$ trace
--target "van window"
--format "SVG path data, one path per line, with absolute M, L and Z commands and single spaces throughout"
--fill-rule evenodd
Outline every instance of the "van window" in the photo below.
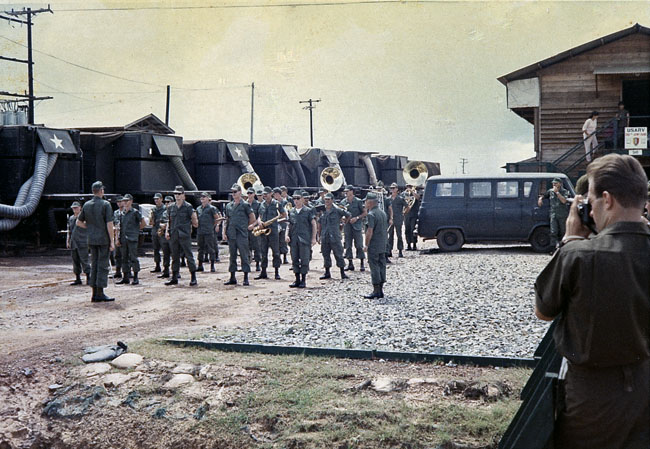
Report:
M 526 181 L 525 183 L 524 181 L 524 197 L 529 199 L 532 188 L 532 184 L 534 184 L 530 181 Z
M 518 198 L 518 181 L 501 181 L 497 183 L 497 198 Z
M 489 182 L 470 182 L 470 198 L 491 198 L 491 189 L 492 183 L 488 181 Z
M 464 182 L 456 182 L 454 183 L 450 182 L 448 183 L 437 183 L 436 186 L 435 197 L 464 197 Z

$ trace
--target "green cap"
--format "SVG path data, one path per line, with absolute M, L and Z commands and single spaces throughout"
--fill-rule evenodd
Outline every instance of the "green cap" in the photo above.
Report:
M 552 181 L 552 183 L 558 183 L 562 184 L 562 180 L 559 178 L 554 178 Z
M 92 185 L 92 190 L 94 191 L 98 191 L 105 188 L 102 182 L 100 181 L 95 181 Z

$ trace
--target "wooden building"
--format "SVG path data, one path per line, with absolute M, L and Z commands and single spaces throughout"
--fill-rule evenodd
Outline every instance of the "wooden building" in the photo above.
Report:
M 534 125 L 534 141 L 535 157 L 507 165 L 508 171 L 564 171 L 574 178 L 586 168 L 585 152 L 582 137 L 582 126 L 592 111 L 599 111 L 598 125 L 600 129 L 598 136 L 600 147 L 596 155 L 618 150 L 613 137 L 614 124 L 610 122 L 615 116 L 619 101 L 623 101 L 632 118 L 630 126 L 650 126 L 650 29 L 637 24 L 631 27 L 576 47 L 498 78 L 507 88 L 508 108 Z M 650 166 L 644 154 L 640 159 L 645 166 Z

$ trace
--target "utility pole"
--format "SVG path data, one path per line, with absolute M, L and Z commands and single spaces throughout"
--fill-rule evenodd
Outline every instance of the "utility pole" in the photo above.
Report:
M 462 174 L 466 174 L 465 169 L 465 165 L 468 164 L 468 159 L 466 158 L 461 158 L 460 161 L 462 168 Z
M 304 101 L 299 101 L 300 104 L 303 104 L 308 103 L 309 105 L 302 108 L 309 111 L 310 115 L 310 146 L 312 147 L 314 146 L 313 135 L 313 109 L 316 107 L 312 104 L 322 101 L 320 99 L 316 100 L 311 99 Z
M 169 126 L 170 103 L 170 89 L 171 91 L 170 85 L 166 85 L 166 110 L 165 121 L 165 125 Z
M 28 66 L 28 95 L 22 96 L 27 98 L 28 102 L 28 124 L 34 124 L 34 100 L 38 98 L 34 96 L 33 77 L 32 37 L 32 17 L 39 13 L 48 12 L 53 13 L 48 3 L 47 9 L 32 10 L 31 8 L 25 8 L 21 11 L 14 11 L 14 8 L 10 11 L 3 11 L 6 16 L 0 15 L 0 19 L 4 19 L 11 22 L 15 22 L 27 25 L 28 54 L 28 58 L 26 62 Z M 21 20 L 16 17 L 27 15 L 27 20 Z M 13 62 L 25 62 L 23 61 L 17 60 Z
M 254 93 L 255 87 L 254 82 L 252 82 L 251 87 L 251 115 L 250 136 L 250 145 L 254 144 L 253 143 L 253 139 L 254 111 Z

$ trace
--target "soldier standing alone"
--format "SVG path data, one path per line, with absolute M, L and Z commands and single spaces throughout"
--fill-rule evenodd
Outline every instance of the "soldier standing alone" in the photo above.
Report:
M 386 259 L 385 255 L 387 235 L 387 215 L 378 206 L 377 195 L 373 193 L 369 193 L 366 197 L 366 207 L 369 211 L 367 215 L 367 228 L 365 236 L 365 245 L 364 249 L 368 254 L 368 259 L 373 287 L 373 293 L 363 296 L 368 299 L 379 298 L 384 298 L 383 285 L 386 281 Z
M 240 186 L 234 183 L 231 189 L 233 200 L 226 207 L 225 211 L 226 223 L 226 227 L 224 236 L 228 243 L 229 249 L 229 265 L 230 279 L 223 285 L 236 285 L 237 281 L 235 275 L 237 268 L 237 255 L 238 251 L 241 261 L 241 267 L 244 274 L 243 286 L 249 285 L 248 275 L 251 270 L 249 260 L 248 231 L 253 227 L 255 220 L 250 204 L 242 199 L 242 194 Z
M 139 285 L 138 275 L 140 267 L 137 253 L 138 249 L 139 231 L 145 227 L 145 222 L 139 210 L 132 208 L 133 198 L 131 194 L 127 194 L 123 197 L 125 204 L 125 208 L 120 218 L 120 240 L 116 243 L 121 249 L 122 256 L 123 278 L 116 284 L 129 284 L 131 270 L 133 273 L 133 278 L 132 285 Z
M 161 256 L 160 252 L 162 248 L 162 239 L 158 234 L 160 227 L 166 208 L 163 202 L 163 198 L 161 193 L 155 193 L 154 198 L 155 208 L 151 210 L 150 219 L 150 223 L 152 227 L 151 232 L 151 236 L 153 248 L 154 261 L 156 265 L 151 273 L 161 272 Z M 164 249 L 163 254 L 164 256 Z
M 280 280 L 279 268 L 281 266 L 279 234 L 279 229 L 280 225 L 276 221 L 269 226 L 270 232 L 268 235 L 260 234 L 261 262 L 261 274 L 254 279 L 267 279 L 268 255 L 269 248 L 271 248 L 272 254 L 272 264 L 275 271 L 275 279 Z M 263 189 L 263 200 L 260 205 L 257 225 L 261 227 L 261 224 L 279 216 L 285 219 L 287 215 L 283 206 L 276 200 L 272 196 L 272 189 L 268 186 Z
M 211 205 L 211 195 L 204 191 L 201 195 L 201 204 L 196 211 L 198 218 L 197 238 L 198 248 L 198 266 L 197 271 L 204 271 L 203 263 L 206 253 L 209 258 L 211 266 L 211 272 L 215 272 L 215 265 L 216 229 L 218 222 L 219 213 L 215 207 Z
M 185 201 L 184 186 L 176 186 L 174 193 L 176 202 L 167 208 L 168 224 L 166 228 L 165 236 L 170 242 L 172 253 L 172 278 L 164 285 L 174 285 L 178 284 L 181 250 L 185 257 L 191 274 L 190 286 L 197 286 L 196 273 L 196 266 L 192 252 L 191 245 L 192 244 L 191 237 L 192 227 L 198 227 L 198 220 L 197 215 L 193 208 L 189 203 Z
M 331 275 L 330 270 L 332 262 L 330 253 L 333 253 L 335 258 L 337 267 L 340 269 L 341 279 L 347 279 L 348 277 L 345 273 L 345 262 L 343 256 L 343 249 L 340 230 L 341 219 L 347 219 L 352 215 L 347 210 L 333 205 L 333 194 L 327 193 L 324 197 L 324 201 L 325 209 L 322 213 L 319 220 L 319 230 L 321 249 L 324 261 L 325 274 L 319 279 L 330 279 Z
M 83 208 L 77 220 L 77 226 L 87 229 L 88 237 L 88 244 L 91 256 L 91 267 L 89 283 L 92 288 L 92 302 L 103 302 L 114 301 L 114 299 L 105 295 L 103 289 L 107 287 L 109 267 L 110 269 L 109 254 L 114 248 L 113 214 L 110 204 L 104 198 L 104 186 L 99 180 L 92 184 L 93 198 L 84 204 Z
M 67 248 L 71 249 L 71 253 L 73 262 L 73 269 L 76 279 L 69 285 L 82 285 L 81 276 L 82 271 L 86 276 L 86 283 L 88 286 L 88 278 L 90 271 L 90 266 L 88 262 L 88 250 L 87 233 L 86 229 L 76 226 L 77 220 L 81 210 L 81 203 L 74 201 L 71 206 L 73 213 L 68 220 Z
M 366 210 L 362 201 L 354 195 L 354 191 L 353 186 L 348 185 L 344 189 L 346 197 L 341 203 L 348 211 L 352 216 L 346 223 L 344 227 L 345 241 L 345 257 L 349 263 L 345 270 L 354 271 L 353 256 L 353 251 L 352 249 L 353 243 L 356 250 L 356 255 L 360 260 L 360 271 L 365 271 L 364 260 L 365 256 L 363 250 L 363 237 L 362 220 L 366 215 Z
M 309 264 L 311 253 L 311 249 L 316 243 L 317 229 L 317 225 L 314 217 L 315 213 L 313 209 L 304 205 L 303 193 L 298 190 L 293 193 L 293 198 L 295 207 L 289 212 L 289 223 L 285 242 L 290 243 L 292 262 L 292 266 L 295 276 L 295 280 L 289 287 L 306 288 L 306 275 L 309 270 Z
M 537 206 L 541 207 L 544 199 L 549 199 L 550 207 L 550 225 L 551 243 L 555 249 L 564 236 L 566 227 L 566 222 L 569 212 L 567 205 L 568 191 L 562 187 L 562 180 L 556 177 L 552 182 L 552 188 L 539 197 Z

